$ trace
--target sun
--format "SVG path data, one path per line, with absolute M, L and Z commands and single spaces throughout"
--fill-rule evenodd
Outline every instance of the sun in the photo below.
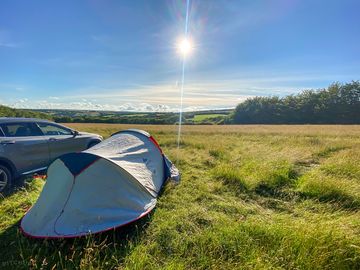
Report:
M 193 46 L 191 40 L 187 38 L 184 38 L 180 40 L 177 45 L 178 52 L 184 57 L 188 56 L 191 52 L 193 50 Z

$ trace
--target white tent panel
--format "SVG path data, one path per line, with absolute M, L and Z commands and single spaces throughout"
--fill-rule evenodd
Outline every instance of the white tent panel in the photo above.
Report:
M 164 159 L 160 149 L 146 136 L 142 133 L 132 132 L 126 133 L 122 132 L 112 136 L 108 139 L 84 152 L 94 154 L 110 160 L 118 165 L 127 171 L 132 175 L 149 190 L 155 197 L 160 190 L 164 181 Z
M 61 160 L 58 159 L 52 163 L 48 170 L 48 178 L 37 201 L 23 218 L 21 222 L 21 227 L 26 229 L 26 233 L 38 237 L 48 235 L 46 236 L 54 235 L 54 225 L 71 191 L 74 181 L 74 177 Z
M 79 235 L 98 232 L 124 224 L 136 219 L 152 209 L 156 203 L 156 199 L 147 192 L 144 192 L 144 187 L 138 183 L 126 172 L 121 168 L 104 159 L 99 159 L 76 178 L 75 184 L 63 212 L 59 217 L 55 225 L 55 232 L 60 235 Z

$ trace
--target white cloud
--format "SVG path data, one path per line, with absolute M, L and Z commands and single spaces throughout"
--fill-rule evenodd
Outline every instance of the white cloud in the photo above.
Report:
M 0 91 L 7 91 L 24 92 L 26 90 L 26 89 L 27 88 L 22 85 L 11 83 L 0 83 Z
M 42 100 L 33 98 L 27 99 L 21 98 L 23 95 L 18 94 L 19 98 L 4 101 L 13 106 L 20 108 L 35 108 L 97 110 L 120 111 L 159 112 L 178 111 L 180 107 L 180 86 L 175 79 L 173 83 L 167 82 L 157 84 L 137 85 L 133 85 L 126 88 L 121 87 L 115 88 L 92 87 L 72 90 L 72 95 L 61 95 L 53 91 L 51 93 L 55 95 Z M 302 90 L 317 87 L 307 87 L 309 80 L 305 75 L 298 74 L 297 76 L 281 74 L 277 76 L 239 77 L 236 79 L 226 79 L 220 80 L 212 79 L 187 81 L 184 87 L 183 104 L 184 111 L 212 109 L 233 108 L 239 103 L 250 97 L 259 96 L 263 96 L 278 95 L 282 96 L 299 92 Z M 234 73 L 231 77 L 236 78 Z
M 179 111 L 179 105 L 175 106 L 171 106 L 164 104 L 154 104 L 154 105 L 146 103 L 136 103 L 128 102 L 121 104 L 94 103 L 89 101 L 83 102 L 85 101 L 65 102 L 61 101 L 37 100 L 20 99 L 10 104 L 4 104 L 13 107 L 23 109 L 58 109 L 81 110 L 90 110 L 113 111 L 118 111 L 141 112 L 175 112 Z M 203 106 L 184 106 L 183 110 L 185 111 L 202 110 L 209 109 L 209 107 Z
M 51 96 L 44 100 L 35 100 L 19 99 L 11 103 L 14 107 L 20 108 L 49 109 L 68 109 L 91 110 L 124 111 L 155 112 L 168 112 L 172 111 L 177 112 L 180 108 L 180 86 L 177 84 L 164 83 L 159 85 L 137 85 L 129 89 L 92 89 L 84 89 L 77 91 L 78 94 L 66 96 Z M 268 95 L 281 88 L 271 88 L 261 87 L 261 83 L 256 86 L 251 82 L 237 80 L 239 81 L 220 81 L 188 83 L 184 86 L 183 105 L 183 110 L 187 111 L 211 109 L 222 108 L 232 108 L 247 98 L 259 95 Z M 287 92 L 290 89 L 286 88 Z
M 1 47 L 6 48 L 14 48 L 21 47 L 21 44 L 19 43 L 13 42 L 10 36 L 10 32 L 2 29 L 0 29 L 0 49 Z

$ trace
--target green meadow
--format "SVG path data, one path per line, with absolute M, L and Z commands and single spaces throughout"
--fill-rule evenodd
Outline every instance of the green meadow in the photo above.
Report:
M 219 119 L 219 120 L 223 119 L 228 115 L 224 114 L 197 114 L 195 115 L 194 115 L 193 119 L 191 119 L 195 124 L 199 124 L 201 123 L 208 122 L 210 123 L 214 120 Z
M 247 125 L 237 126 L 184 126 L 179 150 L 176 141 L 177 126 L 89 124 L 72 124 L 68 125 L 82 131 L 96 132 L 106 137 L 119 130 L 131 127 L 145 129 L 153 135 L 165 152 L 177 165 L 183 175 L 180 184 L 167 183 L 164 187 L 156 208 L 151 214 L 134 224 L 107 233 L 77 239 L 59 240 L 35 240 L 24 237 L 19 231 L 19 221 L 26 211 L 36 200 L 45 181 L 41 179 L 29 180 L 10 195 L 0 199 L 0 269 L 309 269 L 360 269 L 360 126 L 285 126 Z

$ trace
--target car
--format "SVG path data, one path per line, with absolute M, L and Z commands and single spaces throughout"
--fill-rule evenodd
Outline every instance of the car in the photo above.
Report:
M 0 192 L 8 191 L 14 182 L 21 177 L 46 170 L 49 164 L 58 157 L 66 153 L 82 151 L 89 148 L 102 141 L 101 135 L 77 131 L 62 125 L 46 120 L 30 118 L 14 118 L 0 117 Z

